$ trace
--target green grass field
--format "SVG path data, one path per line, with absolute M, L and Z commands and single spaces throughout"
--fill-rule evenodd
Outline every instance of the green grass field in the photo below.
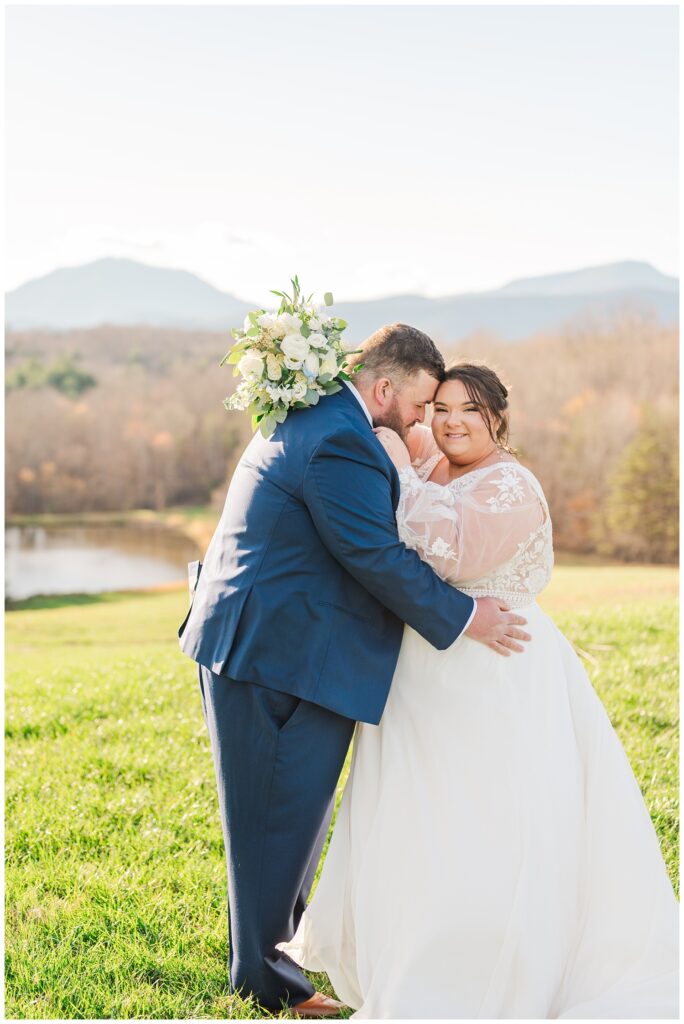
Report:
M 227 931 L 223 849 L 213 771 L 194 665 L 178 651 L 175 632 L 187 606 L 185 591 L 30 600 L 7 613 L 6 762 L 6 1016 L 10 1018 L 260 1018 L 259 1008 L 226 993 Z M 677 574 L 670 568 L 560 566 L 541 602 L 578 649 L 626 749 L 652 815 L 673 882 L 677 880 Z

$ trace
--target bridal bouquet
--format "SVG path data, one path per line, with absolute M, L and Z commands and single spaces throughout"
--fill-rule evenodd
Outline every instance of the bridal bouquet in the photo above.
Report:
M 265 438 L 270 437 L 278 424 L 284 422 L 291 408 L 306 408 L 317 404 L 321 396 L 333 394 L 342 388 L 341 381 L 351 379 L 345 371 L 347 358 L 354 350 L 342 340 L 342 334 L 347 325 L 343 319 L 326 316 L 312 301 L 313 295 L 305 298 L 301 293 L 298 277 L 292 279 L 293 292 L 291 296 L 283 292 L 273 291 L 281 300 L 278 312 L 271 312 L 261 309 L 249 312 L 241 329 L 232 329 L 235 343 L 220 363 L 234 364 L 234 375 L 243 377 L 234 394 L 224 400 L 225 408 L 251 411 L 254 431 L 258 426 Z M 332 306 L 333 296 L 327 292 L 324 297 L 325 306 Z

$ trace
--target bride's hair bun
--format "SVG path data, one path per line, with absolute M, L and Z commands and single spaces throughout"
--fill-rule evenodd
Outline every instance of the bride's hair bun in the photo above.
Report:
M 484 364 L 462 362 L 451 365 L 445 372 L 442 383 L 452 380 L 460 380 L 464 385 L 470 400 L 478 408 L 486 422 L 492 440 L 502 448 L 512 454 L 516 454 L 514 449 L 508 443 L 509 424 L 508 409 L 508 389 L 494 370 Z

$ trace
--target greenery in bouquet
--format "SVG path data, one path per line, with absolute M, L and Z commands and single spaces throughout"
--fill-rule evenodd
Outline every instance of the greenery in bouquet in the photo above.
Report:
M 360 351 L 346 344 L 342 336 L 347 324 L 343 319 L 326 315 L 324 308 L 333 305 L 332 293 L 325 293 L 323 307 L 313 303 L 313 295 L 303 297 L 297 275 L 291 281 L 293 288 L 292 295 L 277 291 L 271 292 L 282 300 L 276 313 L 260 309 L 247 313 L 242 329 L 234 328 L 232 332 L 235 343 L 220 364 L 234 365 L 234 375 L 243 377 L 234 393 L 223 401 L 227 409 L 247 410 L 251 413 L 253 430 L 258 427 L 265 438 L 270 437 L 278 424 L 283 423 L 291 409 L 303 409 L 317 404 L 321 397 L 337 392 L 350 377 L 345 368 L 350 354 Z

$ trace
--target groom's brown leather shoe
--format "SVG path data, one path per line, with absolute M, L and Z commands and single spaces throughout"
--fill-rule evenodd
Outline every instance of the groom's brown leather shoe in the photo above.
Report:
M 346 1005 L 320 992 L 315 992 L 314 995 L 307 1000 L 290 1008 L 293 1013 L 299 1017 L 312 1018 L 317 1018 L 338 1017 L 342 1008 Z

